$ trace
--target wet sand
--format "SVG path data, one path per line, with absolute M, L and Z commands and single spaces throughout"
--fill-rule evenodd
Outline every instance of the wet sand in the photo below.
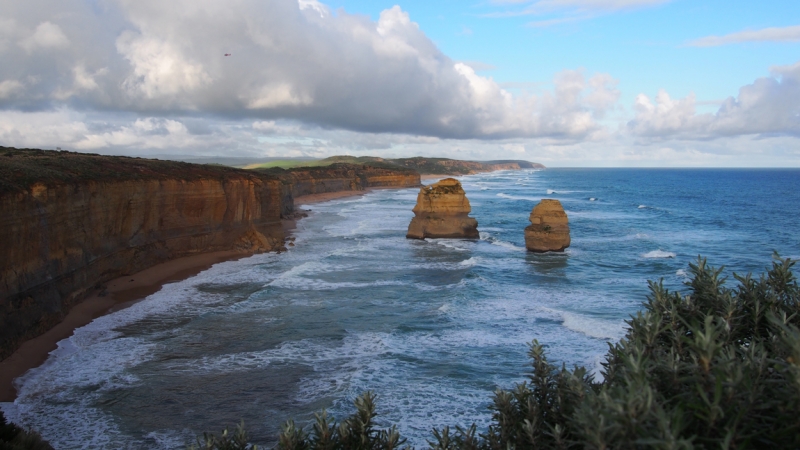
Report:
M 370 188 L 366 190 L 356 191 L 344 191 L 324 193 L 313 194 L 297 197 L 294 201 L 294 205 L 305 205 L 323 202 L 341 198 L 356 196 L 360 196 L 370 192 Z
M 385 187 L 372 187 L 358 191 L 344 191 L 313 194 L 301 196 L 294 199 L 294 204 L 299 206 L 328 201 L 341 198 L 356 196 L 361 196 L 376 190 L 387 189 L 395 189 L 418 188 L 420 186 L 403 186 L 399 187 L 391 186 Z M 438 179 L 447 177 L 447 175 L 421 175 L 421 179 L 424 180 L 432 177 Z
M 87 324 L 98 317 L 124 308 L 160 290 L 164 284 L 181 280 L 195 275 L 219 262 L 234 260 L 249 256 L 251 253 L 231 251 L 220 251 L 183 257 L 159 264 L 134 274 L 118 278 L 106 283 L 107 289 L 102 295 L 99 290 L 94 292 L 87 298 L 73 307 L 63 321 L 45 333 L 24 343 L 11 356 L 0 362 L 0 402 L 12 402 L 16 397 L 16 390 L 13 386 L 13 380 L 27 371 L 44 363 L 50 352 L 56 349 L 58 342 L 71 336 L 74 330 Z

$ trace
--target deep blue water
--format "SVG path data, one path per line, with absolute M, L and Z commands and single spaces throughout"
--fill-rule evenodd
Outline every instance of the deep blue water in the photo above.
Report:
M 418 189 L 376 191 L 365 196 L 311 205 L 312 215 L 298 223 L 295 246 L 287 253 L 262 255 L 217 265 L 193 278 L 172 284 L 129 308 L 98 319 L 63 342 L 47 363 L 17 381 L 22 393 L 15 404 L 2 404 L 4 411 L 15 421 L 38 430 L 58 448 L 182 448 L 198 434 L 245 420 L 255 442 L 270 445 L 283 421 L 292 417 L 304 424 L 321 407 L 340 419 L 350 412 L 353 397 L 369 389 L 377 392 L 381 420 L 398 424 L 402 434 L 420 448 L 434 426 L 488 424 L 491 392 L 524 379 L 527 343 L 536 338 L 547 346 L 550 361 L 598 369 L 608 344 L 624 334 L 624 319 L 637 311 L 647 294 L 647 280 L 661 280 L 672 289 L 683 289 L 689 264 L 701 254 L 730 273 L 761 272 L 770 263 L 773 250 L 787 257 L 800 258 L 800 236 L 795 225 L 800 198 L 800 170 L 552 169 L 538 171 L 497 172 L 461 178 L 481 230 L 480 241 L 404 239 Z M 560 199 L 570 219 L 572 246 L 563 254 L 532 254 L 525 252 L 523 233 L 531 209 L 542 198 Z

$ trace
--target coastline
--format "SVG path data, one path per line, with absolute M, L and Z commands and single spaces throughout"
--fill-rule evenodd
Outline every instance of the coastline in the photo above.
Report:
M 182 257 L 159 264 L 131 275 L 123 276 L 108 282 L 105 293 L 96 290 L 84 300 L 71 308 L 64 320 L 44 334 L 24 342 L 12 355 L 0 362 L 0 402 L 13 402 L 17 395 L 13 380 L 45 362 L 51 352 L 56 349 L 59 341 L 72 336 L 74 330 L 86 325 L 96 318 L 125 308 L 160 290 L 163 285 L 188 278 L 201 272 L 220 262 L 236 260 L 253 255 L 252 253 L 235 251 L 219 251 Z
M 455 176 L 457 175 L 437 174 L 423 174 L 425 175 L 420 175 L 421 181 L 428 181 L 435 180 L 437 181 L 446 178 L 450 178 Z
M 218 251 L 188 256 L 164 262 L 133 274 L 120 277 L 106 283 L 106 291 L 102 296 L 100 290 L 95 290 L 81 302 L 72 307 L 65 318 L 57 325 L 43 334 L 25 342 L 11 355 L 0 362 L 0 402 L 12 402 L 16 399 L 17 391 L 13 384 L 14 380 L 29 370 L 38 367 L 44 363 L 52 351 L 57 349 L 58 342 L 71 336 L 76 329 L 86 325 L 96 318 L 121 310 L 159 291 L 164 284 L 183 280 L 199 273 L 218 263 L 236 260 L 253 255 L 249 252 L 231 251 Z M 294 200 L 296 205 L 307 205 L 347 197 L 363 195 L 375 189 L 396 189 L 393 187 L 371 188 L 361 191 L 342 191 L 301 196 Z M 296 222 L 299 218 L 281 220 L 287 238 L 296 226 Z
M 218 251 L 188 256 L 164 262 L 133 274 L 120 277 L 106 283 L 105 293 L 97 289 L 85 299 L 71 308 L 66 317 L 57 325 L 43 334 L 25 342 L 11 355 L 0 362 L 0 402 L 13 402 L 18 394 L 12 382 L 29 370 L 40 366 L 46 361 L 50 353 L 57 348 L 58 342 L 71 336 L 76 329 L 86 325 L 96 318 L 121 310 L 159 291 L 164 284 L 185 279 L 197 274 L 217 263 L 236 260 L 253 255 L 249 252 L 227 251 Z M 294 205 L 308 205 L 348 197 L 361 196 L 378 189 L 398 189 L 398 187 L 374 187 L 359 191 L 343 191 L 314 194 L 297 197 Z M 296 226 L 296 222 L 299 218 L 281 220 L 287 237 Z M 451 175 L 421 174 L 421 181 L 431 181 L 449 177 Z
M 306 205 L 328 201 L 347 197 L 362 196 L 375 190 L 392 189 L 419 188 L 419 185 L 415 186 L 403 186 L 397 187 L 393 186 L 377 187 L 370 187 L 362 190 L 350 191 L 352 190 L 312 194 L 297 197 L 293 200 L 295 205 Z M 432 179 L 438 179 L 448 177 L 447 175 L 421 175 L 421 180 Z

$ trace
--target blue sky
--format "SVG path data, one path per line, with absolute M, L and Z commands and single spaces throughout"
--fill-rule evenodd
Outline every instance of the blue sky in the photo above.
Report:
M 458 60 L 482 62 L 495 68 L 480 72 L 502 83 L 535 83 L 548 87 L 555 73 L 566 68 L 584 68 L 589 72 L 606 72 L 619 79 L 623 105 L 630 106 L 638 93 L 654 94 L 660 88 L 680 98 L 694 91 L 700 101 L 717 101 L 736 94 L 740 87 L 768 74 L 770 65 L 791 65 L 800 59 L 800 39 L 793 42 L 750 42 L 710 47 L 692 47 L 688 43 L 706 36 L 720 36 L 751 29 L 800 25 L 800 1 L 777 1 L 761 2 L 734 0 L 724 1 L 683 0 L 620 10 L 572 14 L 567 10 L 558 10 L 548 13 L 498 17 L 493 15 L 524 10 L 520 5 L 457 1 L 425 1 L 337 0 L 326 3 L 333 9 L 368 15 L 376 21 L 381 11 L 399 4 L 444 53 Z M 549 20 L 567 20 L 550 26 L 535 24 Z
M 390 1 L 337 0 L 36 0 L 29 2 L 0 0 L 0 58 L 9 63 L 0 66 L 0 145 L 68 149 L 114 154 L 174 156 L 324 156 L 343 154 L 388 156 L 441 156 L 468 159 L 521 158 L 554 166 L 800 166 L 800 1 L 581 0 Z

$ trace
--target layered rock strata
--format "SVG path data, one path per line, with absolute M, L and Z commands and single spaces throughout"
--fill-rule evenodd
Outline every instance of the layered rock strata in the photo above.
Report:
M 294 199 L 307 195 L 345 191 L 362 191 L 370 188 L 391 187 L 395 188 L 408 187 L 415 187 L 421 185 L 419 172 L 398 167 L 394 169 L 354 164 L 336 163 L 329 166 L 296 168 L 287 170 L 279 169 L 270 169 L 259 171 L 278 177 L 283 183 L 283 214 L 288 217 L 294 209 Z
M 471 210 L 470 204 L 459 181 L 452 178 L 447 178 L 429 186 L 423 186 L 418 195 L 417 202 L 413 210 L 415 216 L 410 223 L 406 237 L 415 239 L 436 238 L 478 238 L 477 220 L 467 215 Z
M 570 244 L 570 233 L 567 216 L 561 204 L 558 200 L 550 199 L 544 199 L 534 207 L 529 217 L 531 225 L 525 228 L 524 232 L 526 248 L 530 251 L 535 252 L 563 252 Z
M 136 272 L 173 258 L 220 250 L 238 250 L 246 252 L 263 252 L 283 249 L 284 237 L 280 221 L 281 207 L 281 183 L 278 179 L 242 170 L 171 162 L 67 153 L 0 149 L 0 239 L 3 249 L 0 267 L 0 359 L 6 357 L 24 340 L 42 333 L 58 323 L 75 303 L 83 299 L 86 293 L 108 280 Z

